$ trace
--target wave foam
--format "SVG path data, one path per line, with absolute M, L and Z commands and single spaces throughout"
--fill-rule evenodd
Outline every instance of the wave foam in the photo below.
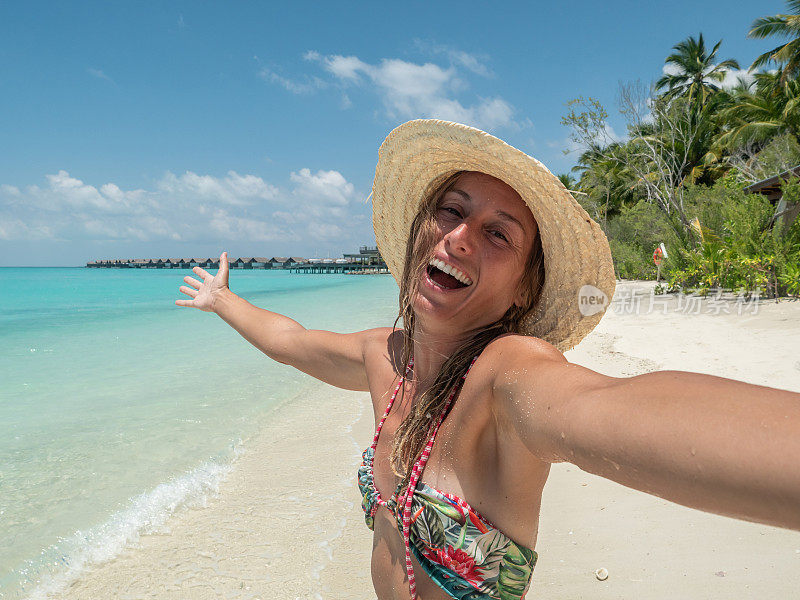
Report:
M 32 600 L 42 600 L 62 590 L 76 579 L 89 567 L 112 559 L 127 547 L 138 542 L 140 535 L 162 531 L 170 516 L 179 510 L 206 506 L 209 499 L 218 493 L 220 484 L 232 469 L 232 462 L 224 464 L 209 461 L 192 470 L 132 499 L 127 508 L 116 513 L 103 524 L 85 531 L 78 531 L 43 552 L 39 560 L 30 562 L 19 571 L 22 597 Z M 25 582 L 36 587 L 25 597 Z M 235 446 L 233 455 L 235 460 L 241 452 L 239 446 Z

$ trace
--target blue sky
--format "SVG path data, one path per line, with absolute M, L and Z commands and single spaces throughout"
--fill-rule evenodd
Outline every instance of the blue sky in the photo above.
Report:
M 96 258 L 215 256 L 225 249 L 233 256 L 311 255 L 336 257 L 373 240 L 368 197 L 380 143 L 393 127 L 411 118 L 434 117 L 465 122 L 487 130 L 543 161 L 555 173 L 569 171 L 576 155 L 564 155 L 569 132 L 559 124 L 567 101 L 579 95 L 597 97 L 608 107 L 614 132 L 625 131 L 613 108 L 619 81 L 656 80 L 674 43 L 701 31 L 710 45 L 723 38 L 719 59 L 736 58 L 744 68 L 776 42 L 745 38 L 754 18 L 784 12 L 785 4 L 777 1 L 569 2 L 472 3 L 422 2 L 367 3 L 271 2 L 5 2 L 0 5 L 0 265 L 79 265 Z

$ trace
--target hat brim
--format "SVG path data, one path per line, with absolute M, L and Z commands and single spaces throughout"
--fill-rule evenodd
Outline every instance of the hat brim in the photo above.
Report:
M 399 282 L 403 272 L 406 244 L 412 222 L 423 202 L 451 175 L 460 171 L 478 171 L 498 178 L 516 190 L 530 209 L 538 225 L 545 260 L 545 280 L 539 303 L 524 317 L 522 333 L 546 340 L 563 352 L 573 347 L 597 325 L 613 296 L 616 281 L 608 241 L 600 227 L 578 203 L 560 181 L 542 163 L 490 134 L 465 125 L 438 120 L 425 119 L 410 121 L 394 129 L 381 145 L 372 192 L 374 232 L 379 250 L 393 276 Z M 584 286 L 592 286 L 598 290 L 590 308 L 581 304 L 592 289 Z

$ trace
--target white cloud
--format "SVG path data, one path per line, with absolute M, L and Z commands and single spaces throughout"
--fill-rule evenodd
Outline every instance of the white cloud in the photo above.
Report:
M 370 235 L 369 225 L 355 214 L 364 207 L 352 202 L 357 196 L 353 185 L 339 171 L 302 168 L 288 176 L 288 186 L 276 186 L 255 175 L 229 171 L 223 178 L 188 171 L 179 176 L 168 172 L 149 189 L 124 189 L 111 181 L 97 186 L 89 184 L 63 170 L 45 176 L 46 185 L 30 185 L 23 189 L 7 184 L 0 184 L 0 240 L 116 241 L 137 242 L 169 241 L 198 242 L 220 239 L 228 243 L 259 242 L 333 241 L 349 236 L 362 239 Z
M 725 78 L 720 85 L 725 89 L 730 89 L 736 87 L 741 83 L 748 85 L 752 84 L 755 80 L 755 74 L 746 69 L 728 69 L 725 75 Z
M 352 81 L 359 80 L 358 71 L 368 71 L 371 67 L 356 57 L 352 56 L 347 57 L 338 55 L 326 57 L 320 59 L 317 53 L 318 60 L 322 60 L 327 70 L 339 78 Z
M 381 99 L 389 116 L 395 118 L 431 117 L 461 122 L 490 130 L 519 124 L 514 121 L 514 108 L 500 97 L 478 97 L 470 104 L 464 104 L 459 96 L 467 90 L 467 81 L 460 76 L 459 67 L 481 75 L 489 74 L 488 69 L 475 57 L 467 53 L 449 49 L 441 49 L 450 59 L 450 65 L 446 67 L 430 62 L 416 63 L 394 58 L 382 59 L 379 63 L 371 64 L 355 56 L 330 55 L 324 56 L 314 51 L 308 51 L 304 56 L 307 60 L 319 63 L 343 88 L 354 87 L 372 87 Z M 350 96 L 346 95 L 342 103 L 345 108 L 351 105 Z
M 469 70 L 481 76 L 490 76 L 491 73 L 487 66 L 481 62 L 478 58 L 473 55 L 463 51 L 448 49 L 446 52 L 453 62 L 460 64 Z
M 297 184 L 294 194 L 302 197 L 307 201 L 314 203 L 322 203 L 326 205 L 346 206 L 353 197 L 354 187 L 338 171 L 318 171 L 315 175 L 307 168 L 303 168 L 297 173 L 292 172 L 290 176 L 292 182 Z
M 228 240 L 236 240 L 243 239 L 255 242 L 290 241 L 299 239 L 298 235 L 290 229 L 279 227 L 274 223 L 260 219 L 230 215 L 224 208 L 215 210 L 209 224 L 212 232 L 218 236 Z
M 71 176 L 64 169 L 55 174 L 48 174 L 46 178 L 48 185 L 44 187 L 33 185 L 27 186 L 23 192 L 14 186 L 0 185 L 0 200 L 4 197 L 9 201 L 16 201 L 17 205 L 23 204 L 45 210 L 98 210 L 108 213 L 121 213 L 128 212 L 136 208 L 136 203 L 141 201 L 142 190 L 131 190 L 125 193 L 113 184 L 106 184 L 98 188 Z
M 429 54 L 444 55 L 450 60 L 451 64 L 459 65 L 478 75 L 485 77 L 493 76 L 491 70 L 484 62 L 485 58 L 460 50 L 445 45 L 426 42 L 421 40 L 414 40 L 415 45 L 421 52 Z
M 54 239 L 54 233 L 50 227 L 45 224 L 38 224 L 28 225 L 20 219 L 0 213 L 0 240 L 15 240 L 22 239 L 34 241 Z
M 316 77 L 308 77 L 302 81 L 296 81 L 282 76 L 266 67 L 263 67 L 259 72 L 259 77 L 269 82 L 274 83 L 295 94 L 308 94 L 328 86 L 325 82 Z
M 94 68 L 87 68 L 87 72 L 94 77 L 103 80 L 107 81 L 111 83 L 115 83 L 113 79 L 106 74 L 102 70 Z
M 177 176 L 168 171 L 158 184 L 159 189 L 173 196 L 187 196 L 219 201 L 227 204 L 238 205 L 248 205 L 261 200 L 270 200 L 278 196 L 278 189 L 267 183 L 261 178 L 253 175 L 240 175 L 234 171 L 229 171 L 226 177 L 221 179 L 208 175 L 199 175 L 191 171 L 188 171 L 181 176 Z
M 335 224 L 318 222 L 312 224 L 309 228 L 309 233 L 316 239 L 326 241 L 331 241 L 341 237 L 343 233 L 341 227 Z

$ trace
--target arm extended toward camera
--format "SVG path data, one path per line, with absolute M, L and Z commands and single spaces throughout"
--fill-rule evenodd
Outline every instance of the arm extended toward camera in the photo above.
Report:
M 289 317 L 257 307 L 226 289 L 215 302 L 214 312 L 244 337 L 250 343 L 276 361 L 292 366 L 320 380 L 340 388 L 359 391 L 369 391 L 365 363 L 365 346 L 377 330 L 368 330 L 347 334 L 336 333 L 331 331 L 307 329 Z
M 715 376 L 682 371 L 658 371 L 626 378 L 609 377 L 567 362 L 561 353 L 541 340 L 510 338 L 511 342 L 500 350 L 504 368 L 498 372 L 494 385 L 499 427 L 521 438 L 530 452 L 543 461 L 572 463 L 583 470 L 688 507 L 758 523 L 800 530 L 800 394 Z

